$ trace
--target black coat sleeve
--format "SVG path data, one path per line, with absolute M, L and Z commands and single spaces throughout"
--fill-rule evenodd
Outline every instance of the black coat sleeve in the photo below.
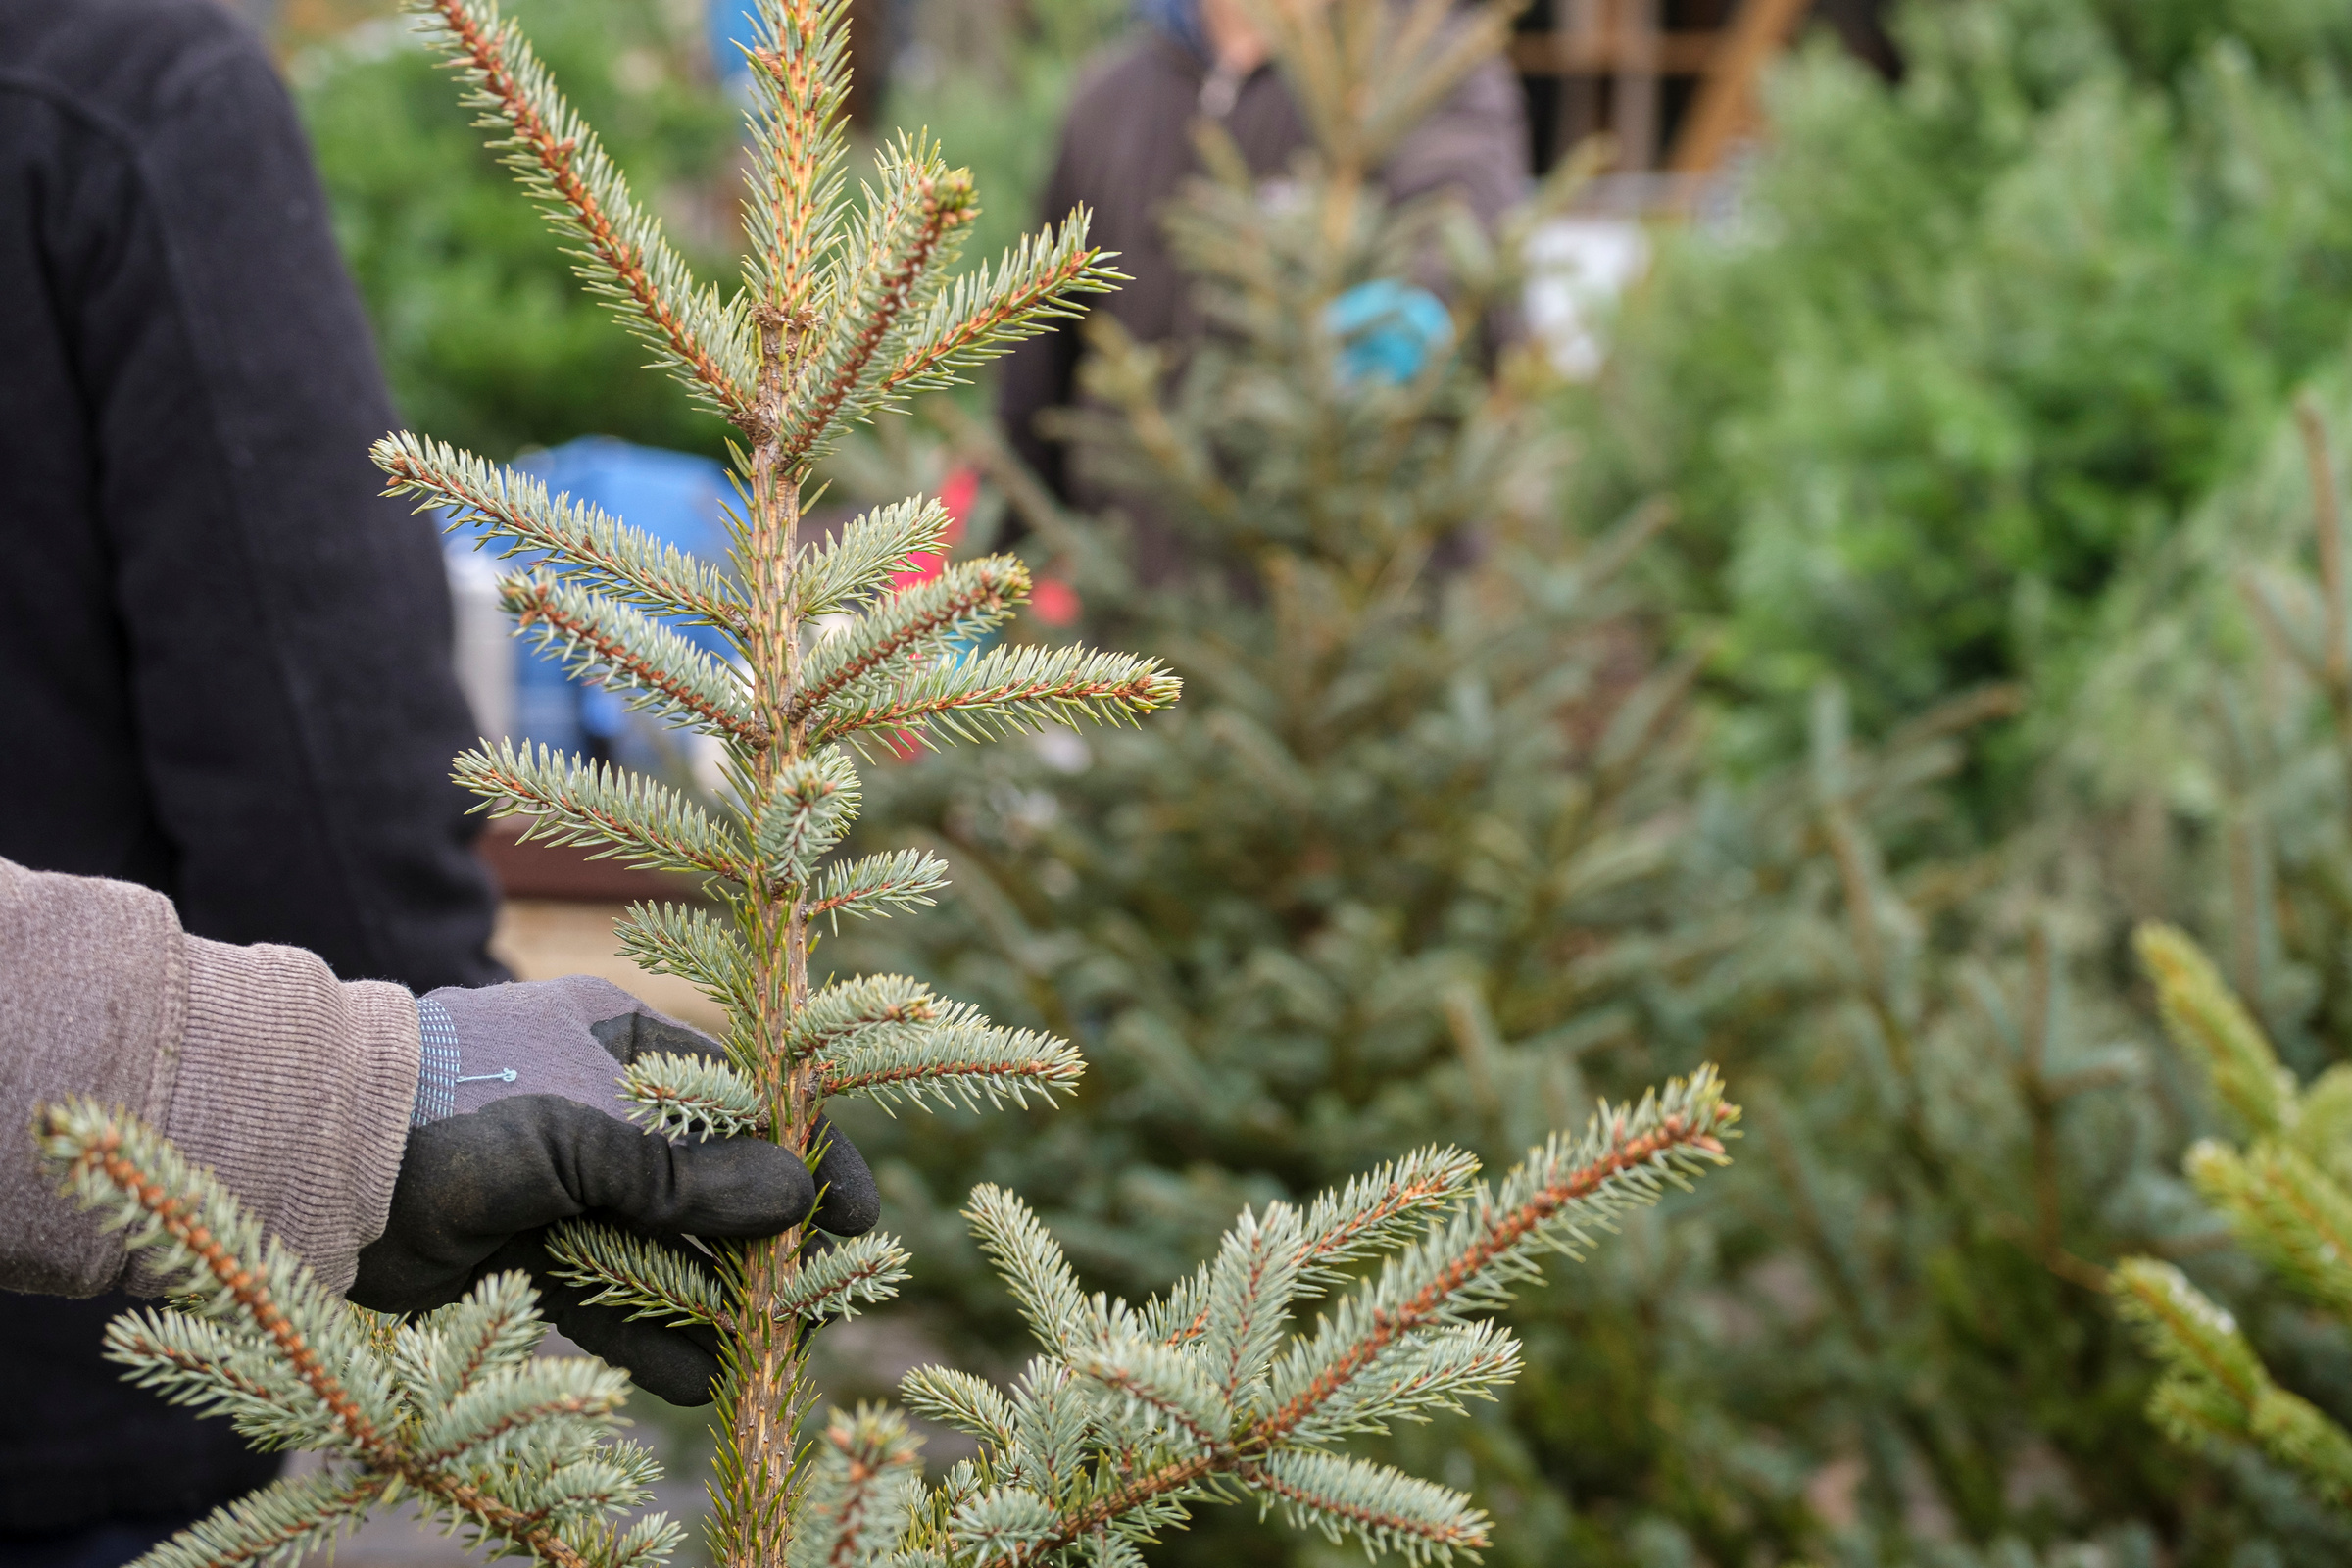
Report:
M 389 977 L 418 989 L 501 978 L 486 949 L 495 904 L 449 763 L 473 730 L 451 665 L 451 610 L 431 524 L 385 497 L 366 450 L 395 423 L 361 307 L 333 243 L 325 202 L 291 104 L 257 39 L 213 5 L 83 0 L 27 64 L 31 177 L 40 270 L 73 406 L 39 413 L 84 454 L 36 498 L 44 530 L 89 534 L 106 600 L 103 616 L 56 584 L 53 631 L 91 661 L 118 668 L 123 766 L 136 771 L 147 864 L 56 867 L 137 875 L 173 895 L 187 930 L 221 940 L 293 942 L 320 954 L 343 978 Z M 81 749 L 94 769 L 115 742 L 103 734 Z M 16 403 L 38 369 L 8 375 Z M 66 828 L 74 803 L 51 802 Z

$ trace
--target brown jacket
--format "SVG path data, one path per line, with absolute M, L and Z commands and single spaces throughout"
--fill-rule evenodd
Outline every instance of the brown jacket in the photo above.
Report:
M 1082 78 L 1065 121 L 1058 155 L 1040 207 L 1045 220 L 1057 222 L 1077 204 L 1093 210 L 1092 242 L 1118 254 L 1117 267 L 1134 280 L 1093 304 L 1142 342 L 1188 341 L 1200 327 L 1158 220 L 1165 205 L 1200 169 L 1189 126 L 1200 116 L 1206 67 L 1199 57 L 1166 35 L 1151 30 L 1123 46 Z M 1529 146 L 1521 89 L 1499 57 L 1484 64 L 1403 140 L 1381 175 L 1384 188 L 1398 201 L 1451 187 L 1490 225 L 1529 192 Z M 1003 365 L 998 385 L 999 422 L 1015 449 L 1065 500 L 1090 501 L 1074 493 L 1060 452 L 1037 431 L 1037 415 L 1071 401 L 1082 344 L 1076 322 L 1020 345 Z M 1258 178 L 1279 175 L 1308 140 L 1307 130 L 1278 71 L 1269 64 L 1243 82 L 1222 122 Z
M 406 1139 L 420 1064 L 416 1005 L 406 989 L 386 982 L 339 982 L 316 956 L 287 946 L 231 946 L 185 934 L 168 899 L 130 883 L 32 872 L 0 858 L 0 1289 L 90 1297 L 124 1283 L 126 1255 L 120 1243 L 60 1194 L 38 1163 L 29 1127 L 39 1106 L 75 1092 L 123 1108 L 164 1132 L 193 1163 L 210 1169 L 334 1290 L 349 1286 L 360 1249 L 382 1233 Z

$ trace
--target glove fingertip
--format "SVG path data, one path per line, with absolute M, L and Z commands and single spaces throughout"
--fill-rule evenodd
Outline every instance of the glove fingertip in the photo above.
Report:
M 814 1217 L 819 1228 L 838 1236 L 859 1236 L 872 1229 L 880 1216 L 880 1199 L 877 1185 L 860 1152 L 827 1123 L 820 1123 L 820 1134 L 826 1139 L 825 1152 L 816 1168 L 815 1179 L 822 1194 Z
M 746 1137 L 676 1147 L 673 1152 L 683 1201 L 672 1222 L 677 1229 L 704 1236 L 749 1238 L 772 1235 L 806 1219 L 816 1202 L 817 1182 L 793 1152 L 760 1139 Z

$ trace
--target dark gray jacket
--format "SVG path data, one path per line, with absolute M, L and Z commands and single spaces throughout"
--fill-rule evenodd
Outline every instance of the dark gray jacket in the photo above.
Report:
M 337 255 L 303 133 L 262 44 L 216 0 L 11 0 L 0 8 L 0 727 L 10 746 L 0 784 L 0 856 L 30 868 L 137 881 L 170 896 L 188 934 L 227 942 L 299 944 L 347 979 L 387 978 L 418 989 L 500 978 L 485 949 L 495 906 L 448 763 L 473 732 L 449 663 L 449 603 L 427 523 L 383 498 L 365 449 L 395 423 L 358 300 Z M 117 1302 L 0 1297 L 0 1536 L 66 1530 L 131 1512 L 193 1512 L 270 1473 L 222 1422 L 202 1424 L 122 1384 L 97 1358 L 99 1326 Z
M 1042 219 L 1056 223 L 1077 204 L 1093 210 L 1092 242 L 1118 254 L 1117 267 L 1134 280 L 1090 302 L 1143 343 L 1186 342 L 1200 327 L 1158 220 L 1163 209 L 1200 168 L 1189 126 L 1200 117 L 1206 64 L 1187 48 L 1155 29 L 1137 36 L 1087 74 L 1076 90 L 1041 207 Z M 1529 192 L 1529 149 L 1521 88 L 1499 57 L 1484 64 L 1403 140 L 1381 175 L 1385 190 L 1399 201 L 1446 188 L 1458 191 L 1476 216 L 1490 224 Z M 998 419 L 1017 452 L 1066 500 L 1076 500 L 1061 451 L 1038 433 L 1037 415 L 1071 402 L 1082 346 L 1080 322 L 1064 322 L 1059 329 L 1024 343 L 1003 365 L 998 385 Z M 1268 64 L 1243 82 L 1221 122 L 1259 178 L 1280 174 L 1309 136 L 1280 73 Z

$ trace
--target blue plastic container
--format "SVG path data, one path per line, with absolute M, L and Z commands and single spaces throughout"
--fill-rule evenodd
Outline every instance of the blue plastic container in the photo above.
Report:
M 638 446 L 611 437 L 588 437 L 520 457 L 512 466 L 544 482 L 552 493 L 594 505 L 623 522 L 710 562 L 724 564 L 728 548 L 723 506 L 730 492 L 722 466 L 702 457 Z M 653 714 L 630 711 L 622 697 L 566 675 L 555 655 L 540 653 L 528 638 L 514 651 L 512 723 L 514 738 L 569 752 L 598 754 L 648 771 L 671 772 L 685 752 L 679 733 L 665 733 Z M 724 658 L 725 643 L 715 628 L 678 623 L 675 629 L 699 646 Z M 447 537 L 452 551 L 471 550 L 479 536 L 479 525 L 462 525 Z M 498 563 L 505 572 L 526 568 L 536 558 L 524 553 Z

